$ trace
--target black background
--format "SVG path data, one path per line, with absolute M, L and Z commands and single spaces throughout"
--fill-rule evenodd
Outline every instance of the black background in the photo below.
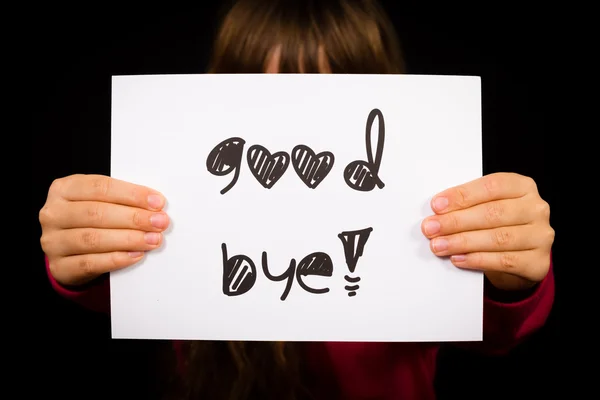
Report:
M 25 58 L 33 72 L 33 150 L 32 259 L 27 273 L 33 286 L 36 330 L 41 333 L 30 347 L 40 359 L 34 374 L 51 385 L 50 390 L 63 397 L 94 398 L 110 393 L 117 398 L 131 393 L 136 398 L 150 398 L 151 386 L 146 382 L 151 366 L 152 343 L 144 341 L 111 341 L 108 317 L 90 313 L 62 299 L 52 291 L 47 281 L 39 239 L 41 232 L 37 217 L 53 179 L 75 173 L 110 174 L 110 75 L 167 73 L 172 74 L 203 73 L 216 23 L 216 8 L 212 4 L 200 6 L 146 6 L 140 9 L 59 7 L 37 8 L 25 26 L 30 43 Z M 552 52 L 554 30 L 548 19 L 524 10 L 503 11 L 502 7 L 486 3 L 486 8 L 460 8 L 454 4 L 446 9 L 402 6 L 387 6 L 402 41 L 410 73 L 476 75 L 482 77 L 484 174 L 508 170 L 530 176 L 537 181 L 540 193 L 551 205 L 553 226 L 557 232 L 554 255 L 557 290 L 555 306 L 547 325 L 507 357 L 489 359 L 448 349 L 441 353 L 437 381 L 440 398 L 520 398 L 535 393 L 537 397 L 553 393 L 565 383 L 559 356 L 563 347 L 560 323 L 563 313 L 563 251 L 560 240 L 561 212 L 557 186 L 553 186 L 554 165 L 551 161 L 555 156 L 550 142 L 551 116 L 548 111 L 552 92 L 548 65 Z

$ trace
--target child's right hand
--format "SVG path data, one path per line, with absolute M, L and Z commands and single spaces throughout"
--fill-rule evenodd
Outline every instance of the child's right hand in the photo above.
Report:
M 51 275 L 62 285 L 69 286 L 84 284 L 107 272 L 130 266 L 142 259 L 144 252 L 158 248 L 163 241 L 162 232 L 168 227 L 169 218 L 162 210 L 165 205 L 165 198 L 156 191 L 145 187 L 99 175 L 73 175 L 53 181 L 49 190 L 47 200 L 39 214 L 39 218 L 42 229 L 41 246 L 48 258 Z

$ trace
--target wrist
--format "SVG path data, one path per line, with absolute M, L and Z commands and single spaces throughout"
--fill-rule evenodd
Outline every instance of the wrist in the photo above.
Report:
M 486 271 L 485 276 L 490 283 L 492 285 L 496 288 L 505 291 L 527 291 L 535 286 L 537 282 L 532 281 L 518 276 L 506 273 L 500 272 L 490 271 Z

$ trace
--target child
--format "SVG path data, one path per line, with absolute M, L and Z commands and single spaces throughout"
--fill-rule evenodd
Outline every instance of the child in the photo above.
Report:
M 554 287 L 550 254 L 555 234 L 549 224 L 549 206 L 540 197 L 533 179 L 515 174 L 492 174 L 433 195 L 431 216 L 422 221 L 423 234 L 431 240 L 431 252 L 438 256 L 449 256 L 457 268 L 485 270 L 484 341 L 467 345 L 490 354 L 505 353 L 544 324 L 553 303 Z M 328 343 L 196 342 L 190 341 L 174 345 L 179 362 L 173 388 L 168 388 L 168 394 L 175 398 L 222 399 L 289 399 L 293 398 L 344 399 L 435 399 L 433 383 L 438 345 L 430 343 Z M 209 73 L 352 73 L 395 74 L 404 72 L 401 52 L 393 27 L 374 0 L 239 0 L 226 14 L 214 46 Z M 163 209 L 166 199 L 156 190 L 101 176 L 73 175 L 55 181 L 50 188 L 47 201 L 40 213 L 42 229 L 41 245 L 47 257 L 47 270 L 51 283 L 58 293 L 96 311 L 109 311 L 108 272 L 135 264 L 148 252 L 160 247 L 169 219 Z

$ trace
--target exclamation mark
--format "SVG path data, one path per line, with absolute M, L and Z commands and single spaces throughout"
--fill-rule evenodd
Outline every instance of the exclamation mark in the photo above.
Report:
M 359 258 L 363 255 L 364 247 L 373 229 L 374 228 L 366 228 L 361 230 L 341 232 L 338 236 L 343 244 L 346 263 L 351 274 L 344 277 L 349 284 L 344 287 L 348 292 L 348 296 L 352 297 L 356 295 L 356 292 L 359 288 L 358 282 L 360 281 L 360 277 L 351 275 L 354 274 L 357 264 Z

